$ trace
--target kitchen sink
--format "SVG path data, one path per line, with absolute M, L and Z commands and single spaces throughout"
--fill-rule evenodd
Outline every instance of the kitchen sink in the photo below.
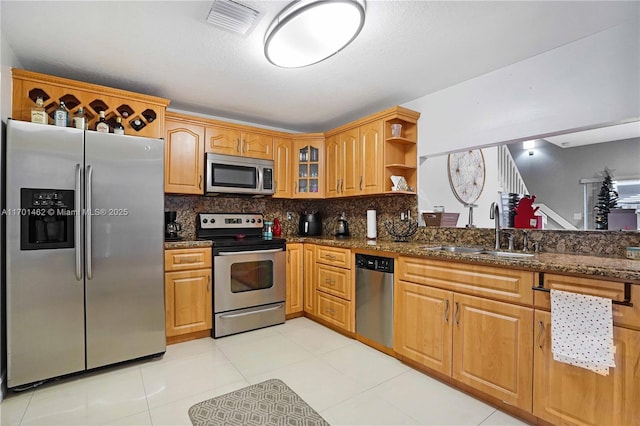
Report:
M 470 247 L 454 246 L 424 246 L 420 248 L 425 250 L 436 251 L 446 251 L 454 253 L 480 254 L 483 250 L 479 248 Z
M 521 258 L 525 258 L 532 257 L 535 255 L 530 253 L 515 252 L 511 252 L 495 251 L 484 250 L 478 253 L 480 254 L 484 254 L 494 256 L 502 257 Z
M 522 258 L 527 258 L 532 257 L 535 255 L 530 253 L 514 252 L 487 250 L 479 248 L 459 246 L 424 246 L 420 248 L 424 250 L 435 251 L 445 251 L 453 253 L 486 255 L 499 257 Z

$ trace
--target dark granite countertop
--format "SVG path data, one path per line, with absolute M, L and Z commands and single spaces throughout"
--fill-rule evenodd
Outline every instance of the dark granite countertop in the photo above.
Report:
M 374 244 L 368 244 L 367 240 L 354 238 L 350 239 L 341 239 L 330 237 L 288 237 L 287 242 L 311 243 L 357 250 L 379 251 L 398 255 L 421 256 L 429 258 L 445 260 L 453 260 L 490 265 L 502 266 L 544 272 L 553 272 L 584 275 L 625 281 L 640 285 L 640 261 L 621 258 L 542 252 L 530 257 L 517 258 L 493 256 L 484 254 L 477 254 L 455 253 L 438 250 L 427 250 L 425 247 L 438 245 L 424 242 L 409 242 L 405 243 L 386 240 L 379 240 Z M 194 241 L 165 242 L 165 249 L 208 247 L 212 245 L 211 241 L 192 240 Z
M 164 249 L 176 249 L 193 248 L 212 247 L 212 241 L 208 240 L 184 240 L 180 241 L 164 241 Z
M 456 253 L 439 250 L 427 250 L 423 247 L 438 245 L 418 242 L 409 242 L 377 241 L 374 246 L 362 239 L 348 239 L 328 238 L 295 237 L 287 238 L 287 242 L 296 242 L 311 243 L 348 248 L 356 250 L 369 250 L 387 252 L 398 255 L 422 256 L 435 259 L 448 260 L 453 260 L 490 265 L 501 266 L 545 272 L 552 272 L 587 275 L 626 281 L 640 285 L 640 261 L 618 258 L 543 252 L 535 254 L 531 257 L 521 257 L 515 258 L 494 256 L 483 254 L 474 254 Z

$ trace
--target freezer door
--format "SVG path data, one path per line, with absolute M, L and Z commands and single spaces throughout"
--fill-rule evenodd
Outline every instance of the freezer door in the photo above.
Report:
M 83 161 L 83 132 L 79 130 L 8 120 L 7 129 L 6 180 L 6 285 L 8 386 L 13 387 L 75 372 L 85 370 L 84 295 L 82 271 L 77 268 L 82 266 L 82 250 L 79 232 L 80 218 L 76 216 L 69 224 L 74 227 L 73 247 L 32 250 L 21 250 L 20 238 L 21 228 L 21 215 L 29 213 L 21 210 L 21 188 L 52 190 L 72 190 L 76 209 L 80 203 L 79 178 Z
M 164 306 L 163 250 L 164 233 L 163 140 L 92 132 L 86 132 L 85 140 L 86 208 L 91 210 L 92 215 L 86 218 L 86 285 L 87 369 L 164 352 L 166 348 Z

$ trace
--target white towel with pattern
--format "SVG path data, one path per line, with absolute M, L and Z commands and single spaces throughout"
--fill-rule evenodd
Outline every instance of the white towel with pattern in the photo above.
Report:
M 610 299 L 555 290 L 551 290 L 551 323 L 552 351 L 554 360 L 585 368 L 605 376 L 609 374 L 609 367 L 615 367 L 613 337 L 613 324 L 612 305 Z

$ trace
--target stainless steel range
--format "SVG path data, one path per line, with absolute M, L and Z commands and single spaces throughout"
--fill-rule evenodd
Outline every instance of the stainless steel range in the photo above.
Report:
M 285 322 L 286 262 L 286 244 L 284 239 L 263 239 L 262 232 L 264 219 L 261 213 L 200 213 L 197 217 L 196 237 L 213 241 L 213 274 L 214 280 L 213 303 L 213 324 L 212 337 L 216 338 Z

